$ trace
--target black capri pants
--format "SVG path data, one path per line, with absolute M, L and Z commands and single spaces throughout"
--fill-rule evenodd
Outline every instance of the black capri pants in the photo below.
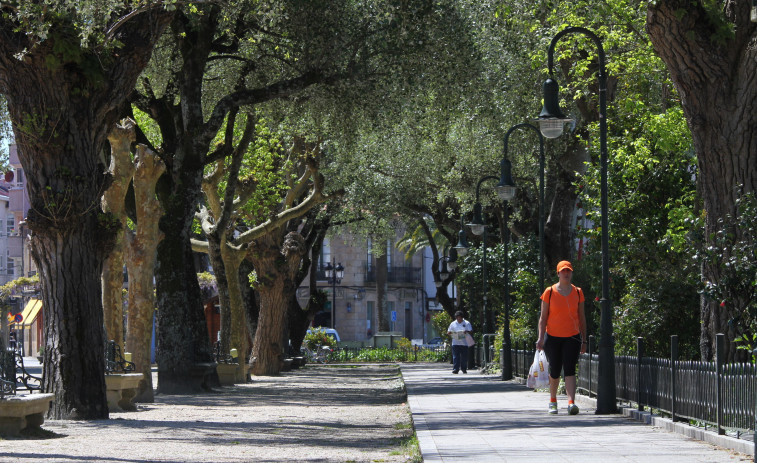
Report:
M 581 343 L 580 334 L 570 337 L 557 337 L 548 335 L 543 347 L 549 363 L 549 376 L 556 379 L 559 378 L 562 370 L 564 370 L 564 377 L 575 376 L 576 372 L 576 368 L 581 347 Z

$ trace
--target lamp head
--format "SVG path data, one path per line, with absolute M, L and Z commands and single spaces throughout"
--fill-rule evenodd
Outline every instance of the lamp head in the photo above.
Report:
M 564 115 L 559 106 L 559 83 L 550 77 L 543 83 L 543 95 L 544 103 L 543 108 L 537 119 L 542 135 L 547 138 L 558 138 L 562 133 L 564 124 L 573 120 Z
M 461 257 L 466 255 L 468 251 L 469 246 L 467 240 L 465 230 L 461 228 L 461 229 L 458 233 L 458 244 L 453 248 L 456 252 L 457 255 Z
M 474 206 L 474 215 L 471 223 L 467 224 L 475 235 L 479 236 L 484 233 L 485 227 L 483 220 L 482 213 L 482 206 L 478 201 Z
M 508 159 L 504 158 L 500 161 L 501 167 L 501 174 L 499 184 L 495 187 L 498 196 L 501 200 L 506 201 L 512 200 L 514 198 L 516 191 L 516 187 L 511 175 L 511 163 Z
M 324 269 L 326 278 L 331 278 L 334 270 L 334 268 L 331 264 L 331 262 L 328 262 L 325 267 Z
M 450 275 L 447 264 L 447 262 L 446 257 L 442 259 L 441 269 L 439 273 L 439 275 L 442 281 L 448 279 Z
M 342 265 L 341 263 L 342 262 L 338 263 L 335 269 L 336 273 L 336 277 L 339 281 L 340 280 L 343 278 L 345 269 Z

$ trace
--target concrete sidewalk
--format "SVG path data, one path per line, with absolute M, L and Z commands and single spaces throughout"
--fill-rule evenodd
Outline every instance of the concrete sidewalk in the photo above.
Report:
M 453 375 L 448 364 L 404 364 L 401 368 L 424 463 L 447 462 L 581 462 L 641 462 L 645 463 L 694 462 L 733 462 L 752 461 L 752 457 L 642 423 L 620 415 L 595 415 L 593 408 L 582 402 L 580 415 L 570 416 L 566 412 L 567 397 L 558 397 L 559 415 L 547 415 L 549 395 L 545 392 L 535 392 L 516 382 L 503 382 L 497 376 L 483 375 L 472 369 L 467 375 Z

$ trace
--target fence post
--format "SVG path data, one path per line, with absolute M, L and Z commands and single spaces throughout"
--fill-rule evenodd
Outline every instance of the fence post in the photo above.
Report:
M 637 407 L 639 411 L 644 411 L 644 406 L 642 400 L 642 358 L 644 354 L 644 346 L 643 337 L 637 337 Z
M 595 339 L 594 335 L 589 335 L 588 338 L 587 350 L 589 354 L 589 365 L 588 374 L 589 376 L 588 381 L 589 397 L 591 397 L 592 389 L 592 377 L 593 379 L 592 373 L 593 355 L 594 343 Z
M 671 408 L 671 420 L 674 422 L 678 421 L 676 414 L 676 386 L 677 364 L 679 352 L 678 351 L 678 335 L 671 335 L 671 359 L 671 377 L 670 386 Z
M 757 400 L 754 402 L 756 403 L 755 416 L 755 422 L 753 423 L 754 429 L 753 441 L 755 444 L 754 455 L 755 453 L 755 461 L 757 461 Z M 754 359 L 756 355 L 757 357 L 757 348 L 755 348 L 752 352 Z M 752 369 L 756 366 L 752 365 Z
M 716 422 L 718 435 L 724 435 L 724 430 L 722 426 L 723 422 L 722 384 L 721 372 L 723 369 L 723 361 L 725 346 L 725 335 L 719 332 L 716 336 Z

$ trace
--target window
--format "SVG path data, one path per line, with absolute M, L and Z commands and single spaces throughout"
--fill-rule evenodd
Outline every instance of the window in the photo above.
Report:
M 321 249 L 321 253 L 319 257 L 320 259 L 320 263 L 319 267 L 322 269 L 326 267 L 327 264 L 331 262 L 331 257 L 330 240 L 327 238 L 325 238 L 322 245 Z
M 24 181 L 24 172 L 22 168 L 20 168 L 16 170 L 15 181 L 16 185 L 23 185 Z
M 372 246 L 373 246 L 371 237 L 370 239 L 369 237 L 367 240 L 367 268 L 372 270 L 373 266 L 373 255 Z
M 15 217 L 12 215 L 8 215 L 6 221 L 6 231 L 8 236 L 11 236 L 14 232 L 15 234 Z
M 387 240 L 386 247 L 387 268 L 391 271 L 392 263 L 392 251 L 393 245 L 391 240 Z
M 11 276 L 15 275 L 14 263 L 14 259 L 9 257 L 8 256 L 7 263 L 7 275 Z
M 374 301 L 367 301 L 366 307 L 367 305 L 366 325 L 366 329 L 370 332 L 372 329 L 372 324 L 374 309 Z

